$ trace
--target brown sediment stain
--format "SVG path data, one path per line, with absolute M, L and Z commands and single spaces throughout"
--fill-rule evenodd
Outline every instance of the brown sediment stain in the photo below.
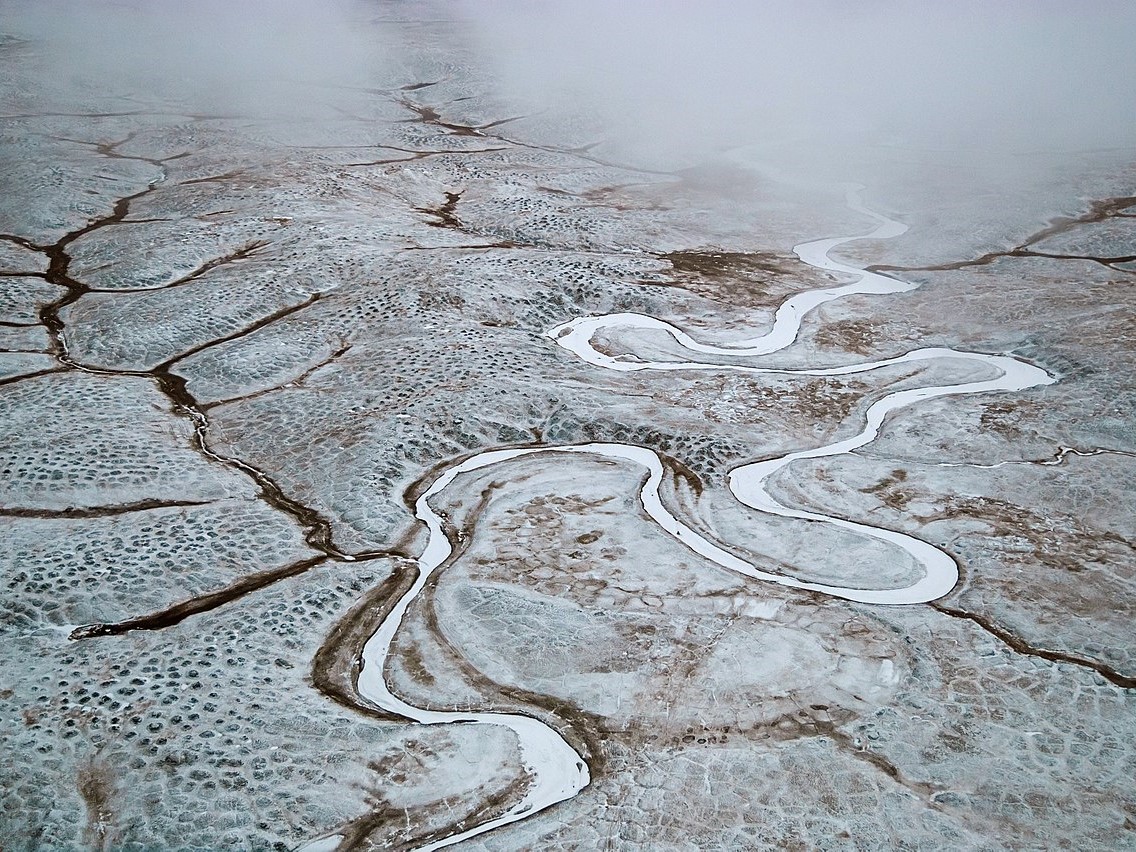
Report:
M 1032 645 L 986 616 L 953 607 L 937 601 L 929 604 L 931 608 L 953 618 L 970 621 L 1017 653 L 1042 659 L 1055 663 L 1067 663 L 1093 671 L 1111 683 L 1123 689 L 1136 689 L 1136 677 L 1128 676 L 1101 662 L 1055 650 L 1047 649 Z
M 594 351 L 612 358 L 631 357 L 626 351 L 626 347 L 622 344 L 618 344 L 611 340 L 604 331 L 599 331 L 589 340 L 589 345 Z M 571 328 L 564 328 L 561 332 L 561 336 L 570 332 Z
M 818 327 L 813 337 L 814 342 L 822 346 L 839 349 L 865 356 L 872 354 L 878 340 L 877 328 L 868 320 L 857 319 L 855 320 L 840 320 L 826 323 Z
M 1129 255 L 1109 257 L 1041 252 L 1029 248 L 1048 238 L 1065 233 L 1075 228 L 1100 222 L 1110 218 L 1119 217 L 1130 218 L 1123 211 L 1136 205 L 1136 196 L 1125 196 L 1092 201 L 1087 212 L 1076 217 L 1059 217 L 1052 220 L 1048 226 L 1033 234 L 1020 244 L 1009 250 L 989 252 L 976 258 L 921 266 L 910 266 L 879 264 L 866 267 L 866 271 L 877 272 L 904 271 L 950 271 L 987 265 L 1001 258 L 1025 258 L 1034 257 L 1067 260 L 1089 261 L 1116 269 L 1116 264 L 1136 262 L 1136 255 Z
M 916 496 L 912 491 L 905 490 L 899 487 L 907 478 L 907 470 L 898 467 L 882 480 L 874 485 L 860 488 L 861 493 L 874 495 L 885 505 L 897 511 L 902 512 L 906 511 L 908 503 Z
M 701 479 L 689 466 L 672 456 L 656 451 L 664 467 L 672 473 L 676 487 L 685 483 L 696 496 L 701 496 L 704 487 Z
M 96 755 L 78 767 L 76 779 L 76 786 L 83 801 L 87 814 L 87 821 L 83 831 L 84 842 L 92 849 L 101 851 L 113 848 L 118 840 L 118 833 L 114 826 L 115 811 L 114 801 L 119 795 L 116 776 L 106 762 Z
M 1039 403 L 1022 400 L 996 400 L 983 403 L 979 422 L 981 430 L 994 432 L 1016 441 L 1021 438 L 1023 421 L 1027 421 L 1043 412 L 1046 408 Z
M 310 674 L 314 687 L 327 697 L 344 707 L 384 721 L 409 721 L 400 715 L 381 709 L 362 697 L 358 689 L 358 680 L 362 666 L 361 652 L 365 644 L 377 631 L 394 607 L 412 587 L 418 576 L 418 567 L 412 560 L 402 559 L 395 562 L 392 574 L 379 585 L 368 592 L 342 617 L 327 635 L 313 659 Z
M 753 423 L 754 412 L 773 410 L 813 423 L 841 423 L 846 421 L 871 392 L 871 388 L 860 380 L 843 377 L 794 378 L 791 383 L 770 384 L 771 379 L 728 373 L 700 376 L 697 385 L 657 392 L 656 397 L 696 411 L 713 423 Z
M 92 623 L 75 628 L 69 635 L 70 640 L 82 640 L 108 636 L 114 636 L 137 630 L 151 631 L 164 629 L 178 624 L 189 617 L 213 610 L 280 581 L 304 573 L 312 568 L 329 560 L 329 556 L 321 554 L 289 565 L 244 576 L 227 587 L 189 599 L 157 612 L 113 623 Z
M 455 210 L 465 190 L 458 192 L 445 191 L 446 200 L 443 204 L 433 208 L 414 208 L 419 212 L 425 213 L 435 218 L 437 221 L 427 223 L 435 227 L 451 228 L 457 230 L 464 230 L 464 226 L 456 215 Z
M 667 211 L 673 209 L 670 205 L 661 201 L 654 201 L 644 198 L 629 198 L 626 193 L 621 195 L 621 191 L 643 184 L 630 183 L 600 187 L 575 193 L 546 186 L 537 186 L 539 190 L 560 196 L 580 199 L 592 206 L 608 208 L 621 212 Z
M 107 517 L 161 509 L 209 505 L 213 501 L 186 501 L 151 499 L 129 503 L 105 506 L 83 507 L 67 507 L 63 509 L 53 509 L 10 507 L 0 507 L 0 516 L 24 518 L 53 519 L 81 519 Z
M 427 687 L 435 686 L 438 680 L 431 674 L 421 653 L 415 645 L 409 644 L 402 648 L 400 656 L 401 667 L 410 677 L 421 685 Z

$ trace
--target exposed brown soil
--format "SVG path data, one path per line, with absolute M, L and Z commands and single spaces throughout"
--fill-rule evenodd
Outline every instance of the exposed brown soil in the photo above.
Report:
M 417 566 L 407 559 L 396 564 L 393 573 L 382 583 L 367 593 L 345 614 L 328 634 L 313 659 L 311 673 L 312 684 L 321 692 L 344 707 L 384 720 L 401 720 L 401 717 L 378 708 L 361 697 L 358 691 L 358 680 L 361 669 L 361 654 L 363 646 L 376 631 L 399 600 L 406 594 L 417 578 Z
M 818 345 L 866 356 L 872 354 L 879 337 L 875 327 L 868 320 L 840 320 L 826 323 L 817 330 L 812 338 Z
M 668 261 L 672 267 L 674 284 L 694 293 L 734 307 L 751 308 L 776 308 L 789 294 L 830 284 L 830 279 L 794 256 L 767 251 L 747 252 L 730 252 L 709 248 L 676 251 L 659 255 L 660 259 Z

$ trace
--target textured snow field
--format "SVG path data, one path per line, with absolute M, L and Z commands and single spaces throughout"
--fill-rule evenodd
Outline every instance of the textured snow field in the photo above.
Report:
M 1133 281 L 1136 166 L 1131 151 L 990 156 L 979 170 L 953 152 L 843 147 L 840 138 L 730 151 L 665 165 L 606 140 L 593 115 L 508 100 L 484 45 L 446 7 L 378 5 L 355 25 L 386 45 L 380 59 L 318 62 L 294 53 L 294 83 L 221 101 L 176 79 L 116 73 L 110 57 L 74 74 L 39 35 L 0 25 L 0 329 L 1 577 L 0 741 L 10 758 L 0 813 L 4 849 L 434 848 L 501 849 L 1135 848 L 1136 570 Z M 847 175 L 812 175 L 810 157 L 846 167 Z

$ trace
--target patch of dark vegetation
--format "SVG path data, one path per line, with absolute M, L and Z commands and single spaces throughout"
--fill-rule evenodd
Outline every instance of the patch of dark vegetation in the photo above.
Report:
M 676 272 L 689 273 L 712 277 L 744 275 L 763 272 L 772 275 L 781 275 L 786 273 L 786 266 L 792 264 L 795 259 L 790 256 L 769 252 L 729 252 L 710 249 L 677 251 L 659 255 L 661 259 L 668 261 Z
M 433 208 L 414 208 L 419 212 L 426 213 L 437 220 L 427 223 L 432 226 L 462 230 L 463 226 L 455 213 L 456 207 L 462 196 L 462 192 L 450 192 L 445 193 L 446 200 L 443 204 Z
M 1020 440 L 1023 432 L 1023 426 L 1038 417 L 1045 410 L 1040 405 L 1021 400 L 998 400 L 988 402 L 983 405 L 980 421 L 981 430 L 995 432 L 1011 440 Z
M 733 307 L 775 308 L 787 297 L 797 292 L 831 284 L 833 279 L 791 255 L 770 251 L 734 252 L 711 248 L 674 251 L 657 255 L 659 259 L 670 263 L 673 271 L 672 285 Z M 658 285 L 658 281 L 645 281 L 641 283 Z
M 865 356 L 872 353 L 877 339 L 876 328 L 868 320 L 841 320 L 822 325 L 814 335 L 814 342 L 827 348 L 833 348 Z
M 907 480 L 907 472 L 903 469 L 895 469 L 884 479 L 874 485 L 859 489 L 863 493 L 874 495 L 889 507 L 901 512 L 905 511 L 909 502 L 915 494 L 897 487 Z

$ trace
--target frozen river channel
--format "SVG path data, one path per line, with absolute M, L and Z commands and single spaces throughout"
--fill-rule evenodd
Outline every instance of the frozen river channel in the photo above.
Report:
M 777 311 L 770 331 L 726 347 L 701 344 L 677 327 L 653 317 L 627 313 L 578 318 L 552 328 L 546 336 L 591 365 L 618 371 L 659 370 L 726 370 L 808 376 L 853 375 L 897 364 L 952 358 L 982 364 L 1000 374 L 994 379 L 890 392 L 867 408 L 865 428 L 852 438 L 737 467 L 729 473 L 729 489 L 740 503 L 759 512 L 833 525 L 884 541 L 907 552 L 922 567 L 922 576 L 908 587 L 880 590 L 817 584 L 762 570 L 706 538 L 671 514 L 661 501 L 658 488 L 664 475 L 663 462 L 653 450 L 633 445 L 602 443 L 493 450 L 474 455 L 443 472 L 415 503 L 416 516 L 429 530 L 428 542 L 418 561 L 418 576 L 363 648 L 359 693 L 381 709 L 420 724 L 491 724 L 506 727 L 516 735 L 525 769 L 533 781 L 525 796 L 504 814 L 421 847 L 422 851 L 442 848 L 523 819 L 571 797 L 590 782 L 586 761 L 553 728 L 531 717 L 516 714 L 443 712 L 415 708 L 392 693 L 383 674 L 397 632 L 409 605 L 454 552 L 440 516 L 430 507 L 430 498 L 441 494 L 459 476 L 529 455 L 547 456 L 547 464 L 555 464 L 557 454 L 580 453 L 630 461 L 649 471 L 638 497 L 648 515 L 665 531 L 694 552 L 721 567 L 756 579 L 864 603 L 888 605 L 926 603 L 950 593 L 958 579 L 957 565 L 949 555 L 919 538 L 883 528 L 782 505 L 764 487 L 766 479 L 795 460 L 840 455 L 870 444 L 889 413 L 937 397 L 1022 390 L 1054 381 L 1045 371 L 1017 358 L 937 348 L 913 350 L 895 358 L 842 367 L 792 370 L 699 361 L 697 355 L 762 356 L 793 345 L 805 316 L 819 305 L 851 294 L 881 295 L 909 290 L 913 286 L 897 279 L 858 269 L 830 258 L 830 252 L 854 240 L 891 238 L 904 232 L 905 226 L 863 207 L 856 189 L 848 190 L 848 207 L 880 222 L 870 233 L 812 241 L 795 246 L 794 253 L 804 262 L 819 269 L 857 276 L 856 281 L 837 287 L 808 291 L 788 298 Z M 593 336 L 611 328 L 665 330 L 695 361 L 650 361 L 607 354 L 592 347 Z M 336 848 L 343 837 L 333 835 L 303 847 L 310 851 Z

